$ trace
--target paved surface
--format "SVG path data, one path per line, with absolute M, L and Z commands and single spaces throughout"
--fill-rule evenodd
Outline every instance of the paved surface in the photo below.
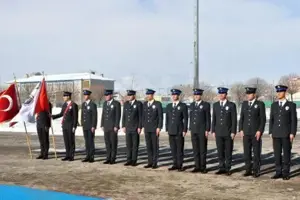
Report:
M 243 162 L 242 146 L 241 139 L 237 136 L 234 147 L 233 166 L 232 170 L 234 174 L 230 177 L 213 175 L 218 164 L 216 147 L 214 139 L 210 137 L 208 144 L 208 167 L 209 173 L 204 175 L 200 174 L 193 174 L 189 173 L 193 167 L 193 159 L 190 136 L 186 136 L 185 147 L 185 159 L 184 166 L 186 170 L 182 173 L 178 172 L 168 172 L 167 169 L 172 163 L 167 134 L 162 134 L 160 138 L 160 155 L 159 162 L 160 168 L 156 170 L 148 170 L 143 168 L 143 165 L 147 163 L 147 154 L 143 135 L 141 138 L 139 154 L 139 166 L 135 167 L 127 167 L 123 166 L 126 160 L 126 152 L 124 136 L 119 136 L 119 144 L 117 161 L 117 165 L 107 165 L 101 164 L 105 159 L 104 137 L 96 137 L 96 163 L 82 163 L 79 161 L 85 157 L 84 146 L 84 141 L 82 137 L 76 137 L 76 144 L 77 152 L 74 162 L 64 162 L 53 159 L 47 160 L 29 160 L 28 150 L 25 133 L 0 133 L 0 183 L 5 184 L 14 184 L 86 195 L 105 197 L 113 197 L 113 199 L 178 199 L 182 198 L 189 199 L 300 199 L 300 168 L 300 158 L 298 153 L 300 150 L 300 141 L 295 140 L 293 147 L 292 164 L 292 177 L 289 181 L 277 180 L 275 181 L 270 179 L 274 172 L 274 159 L 272 151 L 272 144 L 271 140 L 268 136 L 264 136 L 263 140 L 262 155 L 262 176 L 257 179 L 242 177 L 244 163 Z M 58 157 L 63 157 L 64 146 L 62 136 L 56 136 L 55 138 Z M 34 157 L 38 155 L 39 146 L 38 141 L 36 136 L 30 136 L 31 145 Z M 55 156 L 51 154 L 52 159 Z

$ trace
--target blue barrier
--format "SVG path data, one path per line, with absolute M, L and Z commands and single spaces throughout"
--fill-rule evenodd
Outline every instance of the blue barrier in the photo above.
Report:
M 100 198 L 84 196 L 70 194 L 59 192 L 50 191 L 44 190 L 34 189 L 21 186 L 7 185 L 0 185 L 0 200 L 105 200 L 104 198 Z

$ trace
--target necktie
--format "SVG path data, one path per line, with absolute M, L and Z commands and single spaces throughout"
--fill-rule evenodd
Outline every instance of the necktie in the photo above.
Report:
M 176 103 L 173 103 L 173 108 L 177 107 L 176 106 Z
M 282 107 L 282 102 L 280 100 L 280 107 Z
M 221 107 L 223 107 L 223 101 L 221 101 Z
M 151 104 L 149 103 L 151 102 L 148 102 L 148 106 L 149 108 Z
M 249 107 L 251 107 L 252 103 L 253 102 L 249 102 Z

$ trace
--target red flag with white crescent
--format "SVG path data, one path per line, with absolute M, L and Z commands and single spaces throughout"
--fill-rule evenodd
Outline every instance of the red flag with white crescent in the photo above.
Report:
M 18 99 L 17 94 L 16 87 L 15 83 L 9 86 L 7 90 L 2 91 L 0 94 L 0 123 L 3 122 L 8 121 L 15 117 L 19 111 Z

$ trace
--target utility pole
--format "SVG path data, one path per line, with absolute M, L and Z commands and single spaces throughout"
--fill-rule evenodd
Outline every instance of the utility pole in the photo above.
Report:
M 194 88 L 198 88 L 199 86 L 199 58 L 198 60 L 199 54 L 199 0 L 195 0 L 194 23 L 194 85 L 193 83 Z

